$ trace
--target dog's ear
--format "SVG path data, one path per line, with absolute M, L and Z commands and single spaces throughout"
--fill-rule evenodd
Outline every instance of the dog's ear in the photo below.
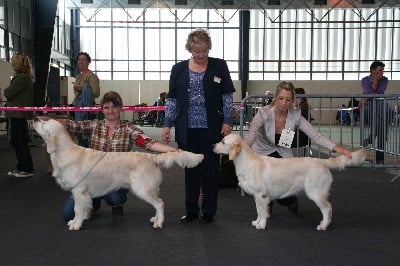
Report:
M 237 144 L 233 144 L 229 153 L 229 160 L 233 160 L 240 154 L 241 150 L 241 146 L 238 142 Z
M 46 141 L 46 145 L 47 151 L 49 154 L 54 153 L 57 149 L 57 137 L 55 136 L 50 136 Z

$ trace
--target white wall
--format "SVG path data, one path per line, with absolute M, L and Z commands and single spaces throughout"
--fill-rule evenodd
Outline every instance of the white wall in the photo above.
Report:
M 117 91 L 121 96 L 125 106 L 137 105 L 142 103 L 146 103 L 150 106 L 154 104 L 161 92 L 168 91 L 168 85 L 169 81 L 165 80 L 161 81 L 138 81 L 116 80 L 100 80 L 101 95 L 96 102 L 98 103 L 104 93 L 111 90 Z M 303 87 L 308 94 L 361 94 L 360 81 L 354 80 L 352 81 L 293 81 L 295 87 Z M 275 93 L 276 87 L 280 81 L 248 81 L 248 89 L 249 95 L 264 95 L 267 90 Z M 400 81 L 390 81 L 387 94 L 400 94 Z M 236 89 L 234 96 L 234 102 L 241 102 L 241 86 L 240 81 L 234 81 L 234 85 Z M 321 116 L 316 112 L 311 114 L 316 120 L 327 121 L 330 114 L 326 112 Z M 338 107 L 343 103 L 347 105 L 349 99 L 333 99 L 333 106 Z M 319 100 L 313 99 L 309 99 L 311 106 L 320 106 Z M 132 114 L 125 114 L 124 119 L 131 119 Z
M 104 93 L 111 90 L 116 91 L 122 96 L 125 106 L 133 105 L 137 105 L 143 103 L 145 103 L 152 106 L 159 96 L 160 92 L 168 92 L 169 80 L 157 81 L 135 81 L 113 80 L 105 80 L 100 82 L 100 87 L 101 91 L 100 96 L 97 102 L 98 102 Z M 236 81 L 234 84 L 236 91 L 234 95 L 234 101 L 241 101 L 240 92 L 240 81 Z

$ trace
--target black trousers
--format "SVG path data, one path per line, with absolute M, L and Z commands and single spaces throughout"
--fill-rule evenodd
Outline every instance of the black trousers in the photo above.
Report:
M 297 196 L 290 196 L 285 198 L 279 199 L 277 199 L 277 202 L 281 205 L 285 206 L 289 206 L 295 203 L 297 199 Z M 267 156 L 278 158 L 282 158 L 283 157 L 279 155 L 279 153 L 275 151 Z
M 16 169 L 20 171 L 33 172 L 33 163 L 31 155 L 28 144 L 29 140 L 29 136 L 27 120 L 23 118 L 9 118 L 10 126 L 9 124 L 10 129 L 11 143 L 14 149 L 16 156 L 17 160 L 17 164 Z
M 204 155 L 204 160 L 196 168 L 185 168 L 185 205 L 187 213 L 198 214 L 200 209 L 199 204 L 199 197 L 200 191 L 203 195 L 203 199 L 201 207 L 202 213 L 207 215 L 214 216 L 217 210 L 218 186 L 219 171 L 220 155 L 216 154 L 212 151 L 214 143 L 208 142 L 208 129 L 188 129 L 188 139 L 187 143 L 177 143 L 180 149 Z

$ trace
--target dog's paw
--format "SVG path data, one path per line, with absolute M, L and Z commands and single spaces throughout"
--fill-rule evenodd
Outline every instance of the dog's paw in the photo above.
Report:
M 162 228 L 162 223 L 158 222 L 155 221 L 153 224 L 153 228 L 158 229 L 158 228 Z
M 266 223 L 261 222 L 256 225 L 256 229 L 260 230 L 264 230 L 266 227 Z
M 321 225 L 321 224 L 317 226 L 316 229 L 316 230 L 321 231 L 325 231 L 327 228 L 327 226 Z
M 154 224 L 153 225 L 153 228 L 157 229 L 158 228 L 162 228 L 163 222 L 164 221 L 162 221 L 156 216 L 152 217 L 151 216 L 150 223 Z
M 82 222 L 77 221 L 74 219 L 72 220 L 71 220 L 68 222 L 69 230 L 79 230 L 81 228 Z
M 259 218 L 257 220 L 253 221 L 252 220 L 252 225 L 256 227 L 256 229 L 260 230 L 264 230 L 266 227 L 266 221 L 262 221 L 264 220 Z
M 258 219 L 254 221 L 252 221 L 252 226 L 256 226 L 255 227 L 258 225 L 259 221 L 259 219 Z

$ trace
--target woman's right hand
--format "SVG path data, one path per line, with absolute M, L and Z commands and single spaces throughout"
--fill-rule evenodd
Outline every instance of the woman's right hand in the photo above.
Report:
M 74 90 L 80 92 L 81 90 L 81 86 L 75 83 L 73 83 L 73 86 Z
M 167 145 L 170 141 L 171 140 L 170 129 L 169 127 L 164 127 L 162 133 L 162 138 L 163 142 L 167 143 Z

